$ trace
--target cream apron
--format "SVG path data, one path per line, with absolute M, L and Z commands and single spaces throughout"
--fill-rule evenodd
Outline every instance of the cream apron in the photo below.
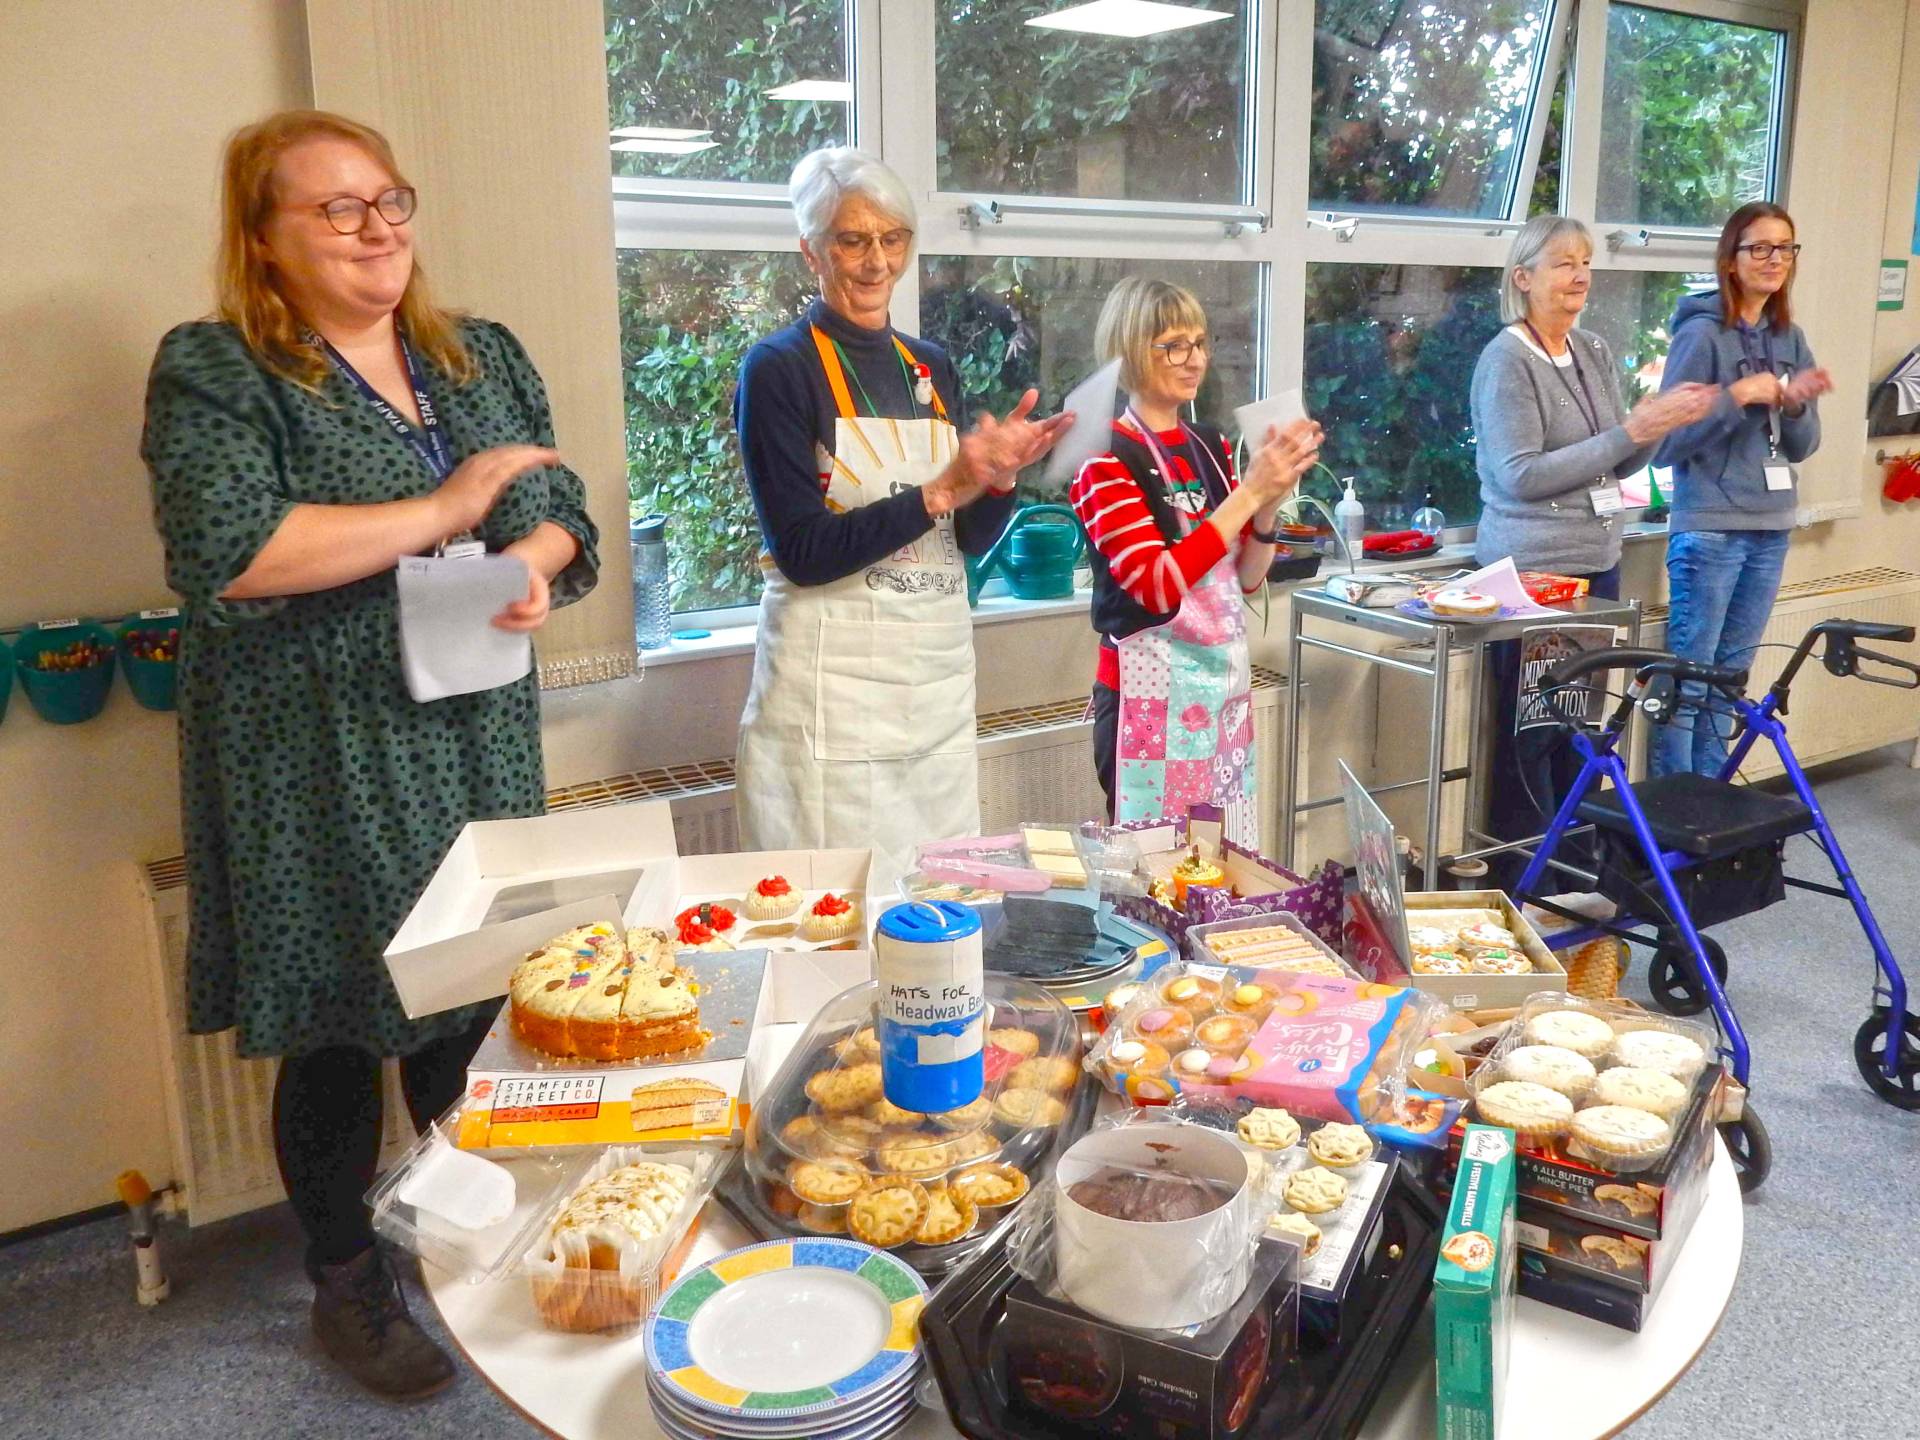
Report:
M 795 586 L 763 555 L 765 582 L 751 691 L 743 712 L 737 756 L 736 804 L 742 849 L 874 848 L 889 879 L 907 872 L 917 843 L 979 832 L 973 637 L 963 560 L 951 516 L 944 516 L 916 542 L 851 575 L 821 586 Z M 858 417 L 830 342 L 816 330 L 814 337 L 839 409 L 833 455 L 815 447 L 828 509 L 842 513 L 921 486 L 944 470 L 957 452 L 957 435 L 935 393 L 935 417 L 910 420 Z

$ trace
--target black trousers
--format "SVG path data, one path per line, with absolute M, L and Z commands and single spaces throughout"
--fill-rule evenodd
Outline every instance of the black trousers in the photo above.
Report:
M 1521 655 L 1520 642 L 1514 641 L 1488 646 L 1488 671 L 1496 699 L 1491 783 L 1488 792 L 1487 832 L 1498 841 L 1525 839 L 1542 833 L 1579 774 L 1581 762 L 1563 730 L 1542 726 L 1515 734 Z M 1511 890 L 1521 878 L 1529 858 L 1523 851 L 1489 857 L 1490 878 L 1498 888 Z M 1590 596 L 1604 599 L 1619 599 L 1620 566 L 1590 576 Z M 1541 880 L 1541 893 L 1552 894 L 1564 889 L 1551 869 Z M 1581 858 L 1582 851 L 1565 852 L 1569 858 Z
M 381 1058 L 355 1046 L 337 1046 L 283 1058 L 273 1098 L 276 1159 L 288 1196 L 308 1241 L 306 1261 L 310 1275 L 319 1267 L 341 1264 L 364 1252 L 375 1240 L 363 1198 L 375 1179 L 384 1126 Z M 457 1101 L 464 1087 L 466 1068 L 494 1017 L 488 1016 L 465 1032 L 429 1044 L 399 1061 L 402 1086 L 413 1124 L 422 1130 Z
M 1096 682 L 1091 691 L 1092 741 L 1096 774 L 1105 796 L 1108 824 L 1113 823 L 1115 813 L 1118 721 L 1120 708 L 1119 691 Z

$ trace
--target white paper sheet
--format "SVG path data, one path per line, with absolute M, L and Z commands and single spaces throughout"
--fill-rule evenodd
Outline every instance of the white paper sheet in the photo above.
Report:
M 515 682 L 529 673 L 532 663 L 531 635 L 499 629 L 490 623 L 508 604 L 525 598 L 529 585 L 528 567 L 516 556 L 494 554 L 457 559 L 407 557 L 398 564 L 396 575 L 400 620 L 400 652 L 409 693 L 419 702 L 495 688 Z
M 1069 484 L 1088 459 L 1111 451 L 1110 437 L 1117 406 L 1120 361 L 1116 358 L 1100 368 L 1074 388 L 1063 401 L 1062 410 L 1074 412 L 1076 418 L 1066 433 L 1055 444 L 1048 457 L 1044 474 L 1045 482 L 1054 485 Z
M 1234 419 L 1249 448 L 1256 448 L 1263 442 L 1269 426 L 1284 427 L 1294 421 L 1307 418 L 1301 389 L 1295 388 L 1234 408 Z
M 1565 618 L 1565 612 L 1549 609 L 1534 602 L 1524 589 L 1514 561 L 1509 557 L 1482 568 L 1448 584 L 1446 588 L 1478 592 L 1495 598 L 1511 618 Z

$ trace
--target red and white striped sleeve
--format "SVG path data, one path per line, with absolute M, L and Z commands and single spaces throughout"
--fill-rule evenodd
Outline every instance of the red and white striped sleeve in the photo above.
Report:
M 1214 526 L 1203 523 L 1171 546 L 1164 541 L 1138 482 L 1118 458 L 1110 454 L 1087 460 L 1070 490 L 1070 503 L 1094 545 L 1105 559 L 1113 578 L 1131 598 L 1156 615 L 1177 611 L 1185 595 L 1225 555 L 1226 545 Z

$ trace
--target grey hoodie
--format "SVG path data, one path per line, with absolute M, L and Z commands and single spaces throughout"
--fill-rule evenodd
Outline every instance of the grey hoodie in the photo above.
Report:
M 1763 468 L 1769 457 L 1769 406 L 1739 406 L 1724 392 L 1706 418 L 1668 434 L 1652 463 L 1673 468 L 1672 532 L 1715 530 L 1786 530 L 1794 526 L 1797 492 L 1767 490 Z M 1685 296 L 1676 307 L 1669 326 L 1672 339 L 1662 381 L 1662 390 L 1693 381 L 1726 386 L 1753 372 L 1750 356 L 1770 363 L 1783 380 L 1816 364 L 1802 331 L 1796 324 L 1783 332 L 1723 325 L 1720 295 L 1716 291 Z M 1780 457 L 1797 464 L 1818 449 L 1820 428 L 1816 405 L 1810 402 L 1797 417 L 1778 410 Z

